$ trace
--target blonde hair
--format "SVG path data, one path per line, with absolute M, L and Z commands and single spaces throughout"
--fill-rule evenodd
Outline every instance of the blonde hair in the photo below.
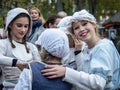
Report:
M 32 7 L 28 9 L 28 11 L 30 14 L 32 10 L 36 10 L 38 12 L 39 16 L 39 18 L 42 22 L 43 25 L 45 22 L 45 20 L 40 10 L 36 7 Z
M 48 60 L 52 58 L 57 59 L 55 60 L 61 61 L 62 58 L 61 58 L 54 56 L 48 52 L 43 48 L 42 48 L 40 52 L 40 55 L 43 62 Z
M 86 21 L 96 26 L 95 28 L 95 32 L 98 37 L 100 37 L 99 30 L 98 32 L 98 27 L 97 23 L 95 23 L 85 20 L 82 21 Z M 73 26 L 72 28 L 71 26 L 71 29 L 68 31 L 74 36 Z M 73 22 L 72 21 L 72 23 L 73 23 Z

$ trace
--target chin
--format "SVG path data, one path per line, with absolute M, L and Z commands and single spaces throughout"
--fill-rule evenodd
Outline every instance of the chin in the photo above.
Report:
M 24 36 L 20 36 L 17 38 L 22 39 L 24 38 Z

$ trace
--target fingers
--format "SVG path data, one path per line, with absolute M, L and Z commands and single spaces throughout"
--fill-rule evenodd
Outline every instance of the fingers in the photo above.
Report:
M 50 69 L 45 69 L 41 71 L 43 73 L 41 74 L 48 77 L 46 78 L 52 79 L 53 78 L 57 78 L 57 69 L 56 71 L 53 67 L 53 70 L 52 68 Z
M 54 68 L 58 66 L 59 65 L 46 65 L 45 68 Z
M 82 41 L 78 39 L 74 39 L 75 43 L 78 44 L 76 43 L 81 44 Z
M 75 47 L 76 51 L 81 50 L 83 44 L 81 40 L 77 39 L 75 39 Z
M 65 70 L 65 68 L 61 66 L 57 65 L 46 65 L 44 70 L 40 71 L 42 72 L 42 75 L 46 76 L 48 78 L 53 79 L 51 78 L 56 78 L 64 76 Z
M 46 76 L 55 75 L 57 73 L 55 72 L 42 72 L 42 75 Z
M 57 69 L 56 71 L 52 70 L 54 71 L 49 70 L 51 71 L 47 70 L 45 70 L 42 72 L 42 76 L 43 75 L 50 79 L 54 78 L 58 78 L 59 76 L 58 71 L 57 73 Z M 45 72 L 44 73 L 44 71 L 45 71 Z
M 47 76 L 50 75 L 54 75 L 55 74 L 57 70 L 56 70 L 54 65 L 46 65 L 44 70 L 40 71 L 44 74 L 43 75 Z
M 46 77 L 50 79 L 57 78 L 59 77 L 57 75 L 54 75 Z
M 55 72 L 56 71 L 53 67 L 53 69 L 45 69 L 40 72 L 44 73 L 51 72 Z

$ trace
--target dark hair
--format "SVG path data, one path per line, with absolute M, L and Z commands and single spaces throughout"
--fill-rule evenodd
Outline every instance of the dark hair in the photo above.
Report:
M 75 43 L 73 38 L 72 35 L 68 34 L 67 35 L 69 42 L 69 47 L 71 48 L 75 47 Z
M 6 16 L 3 16 L 2 20 L 3 18 L 3 27 L 5 30 L 6 20 Z
M 46 21 L 44 25 L 42 25 L 46 28 L 50 28 L 49 27 L 50 22 L 52 24 L 54 24 L 56 19 L 61 18 L 59 15 L 54 14 L 50 16 L 49 16 Z
M 21 13 L 15 17 L 10 23 L 12 23 L 17 19 L 23 17 L 27 17 L 29 20 L 29 26 L 28 30 L 30 30 L 31 22 L 30 16 L 24 13 Z M 8 27 L 8 37 L 10 41 L 12 48 L 13 48 L 17 47 L 12 43 L 11 31 L 11 28 Z M 25 45 L 27 53 L 29 53 L 29 49 L 27 48 L 26 41 L 26 36 L 27 36 L 26 34 L 23 38 L 22 43 Z M 29 33 L 29 32 L 30 31 L 26 32 Z

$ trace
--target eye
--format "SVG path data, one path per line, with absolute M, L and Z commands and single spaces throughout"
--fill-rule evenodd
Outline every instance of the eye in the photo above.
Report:
M 88 22 L 82 22 L 82 26 L 84 26 L 88 24 Z
M 22 27 L 23 25 L 18 23 L 17 25 L 16 23 L 17 27 Z
M 24 25 L 25 28 L 28 28 L 30 26 L 28 25 Z
M 79 26 L 77 26 L 72 29 L 76 30 L 79 29 Z
M 31 12 L 30 14 L 33 15 L 35 13 Z

